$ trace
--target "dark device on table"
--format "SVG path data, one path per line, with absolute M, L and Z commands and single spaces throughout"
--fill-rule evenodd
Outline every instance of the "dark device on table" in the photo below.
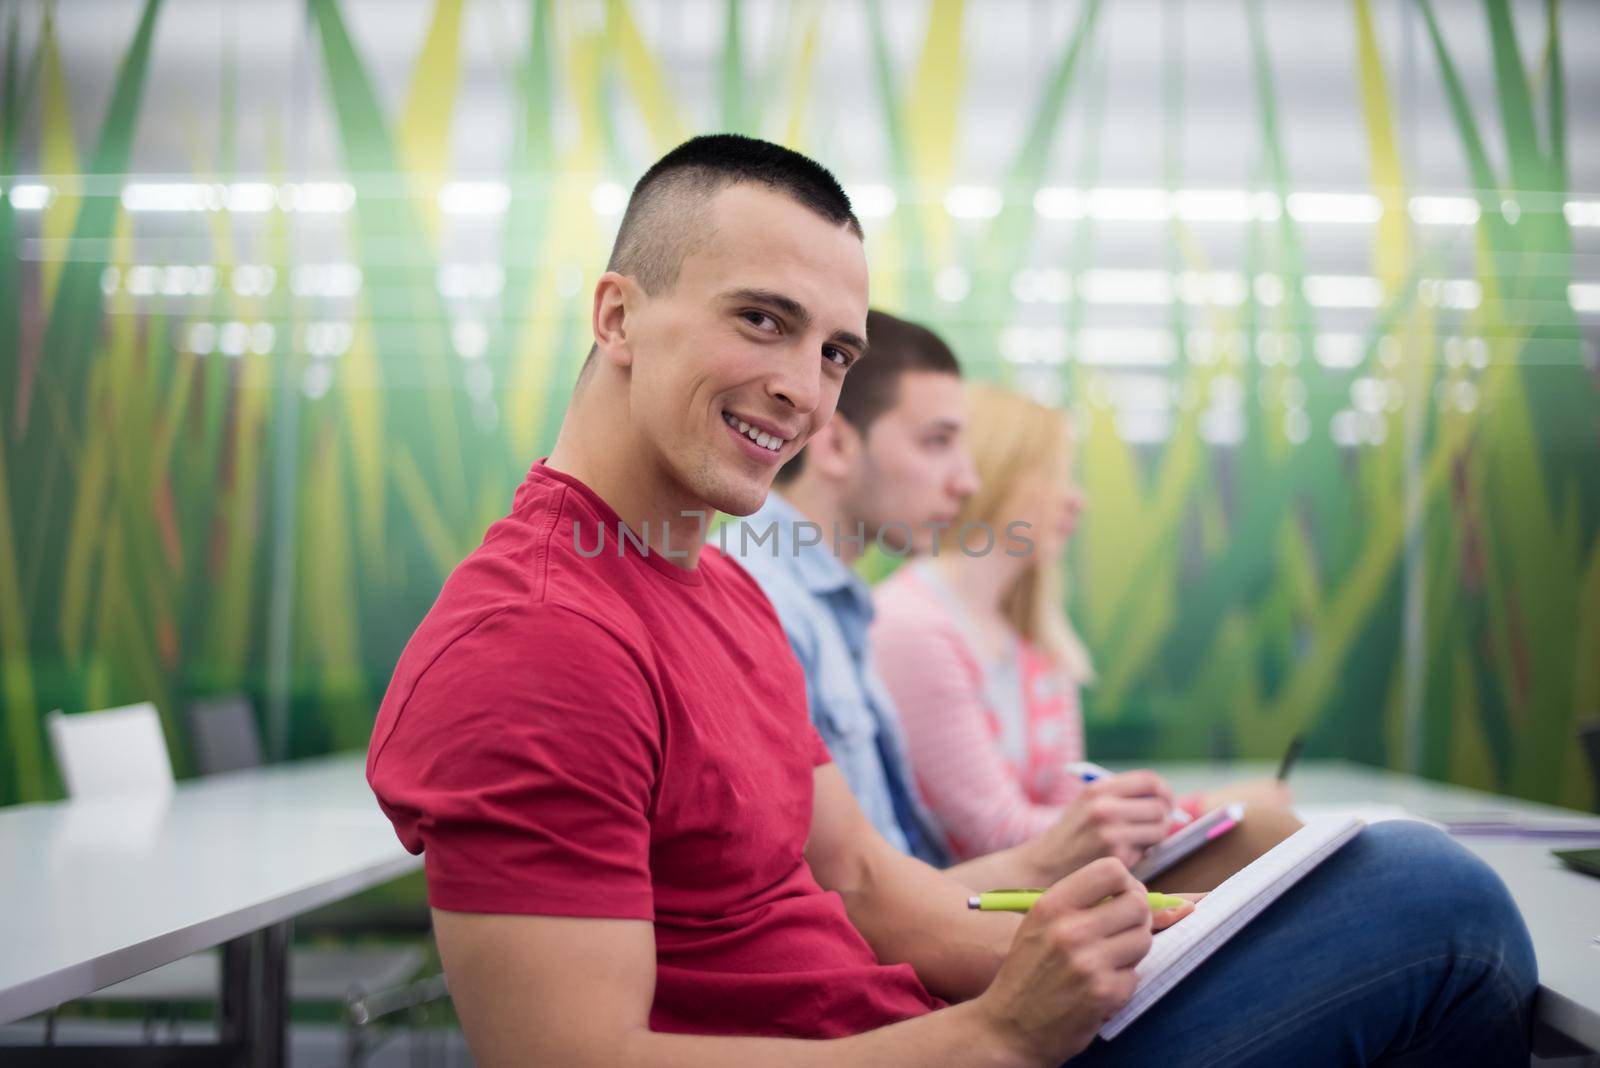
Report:
M 1596 877 L 1600 877 L 1600 848 L 1593 849 L 1563 850 L 1555 850 L 1551 852 L 1567 866 L 1576 871 Z

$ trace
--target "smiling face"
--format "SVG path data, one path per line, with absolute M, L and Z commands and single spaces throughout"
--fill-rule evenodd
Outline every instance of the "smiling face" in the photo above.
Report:
M 834 224 L 786 196 L 752 183 L 724 187 L 709 203 L 710 230 L 684 258 L 674 285 L 654 296 L 633 289 L 627 312 L 628 411 L 638 464 L 672 483 L 688 508 L 705 507 L 746 516 L 761 506 L 775 474 L 833 414 L 844 373 L 863 353 L 868 301 L 867 271 L 862 241 L 845 226 Z

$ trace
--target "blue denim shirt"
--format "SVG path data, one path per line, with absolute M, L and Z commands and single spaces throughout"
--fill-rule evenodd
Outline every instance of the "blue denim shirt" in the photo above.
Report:
M 810 716 L 869 821 L 896 848 L 938 865 L 946 862 L 933 822 L 914 785 L 897 713 L 871 662 L 867 636 L 874 613 L 869 588 L 833 551 L 833 531 L 822 531 L 820 545 L 796 544 L 795 525 L 808 521 L 775 491 L 758 511 L 742 520 L 735 518 L 712 539 L 720 549 L 743 564 L 773 604 L 806 677 Z M 770 526 L 776 530 L 775 537 L 763 537 Z

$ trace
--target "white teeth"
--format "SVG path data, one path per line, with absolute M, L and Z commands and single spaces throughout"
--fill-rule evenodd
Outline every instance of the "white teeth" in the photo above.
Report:
M 770 451 L 778 452 L 785 440 L 761 430 L 728 413 L 723 413 L 724 420 L 753 441 Z

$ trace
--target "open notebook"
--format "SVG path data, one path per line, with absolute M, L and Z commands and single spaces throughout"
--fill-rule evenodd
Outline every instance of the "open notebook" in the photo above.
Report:
M 1098 1031 L 1101 1039 L 1113 1039 L 1294 884 L 1357 834 L 1365 824 L 1359 818 L 1347 816 L 1312 821 L 1218 886 L 1198 903 L 1193 913 L 1154 937 L 1152 948 L 1136 968 L 1139 982 L 1131 1000 Z

